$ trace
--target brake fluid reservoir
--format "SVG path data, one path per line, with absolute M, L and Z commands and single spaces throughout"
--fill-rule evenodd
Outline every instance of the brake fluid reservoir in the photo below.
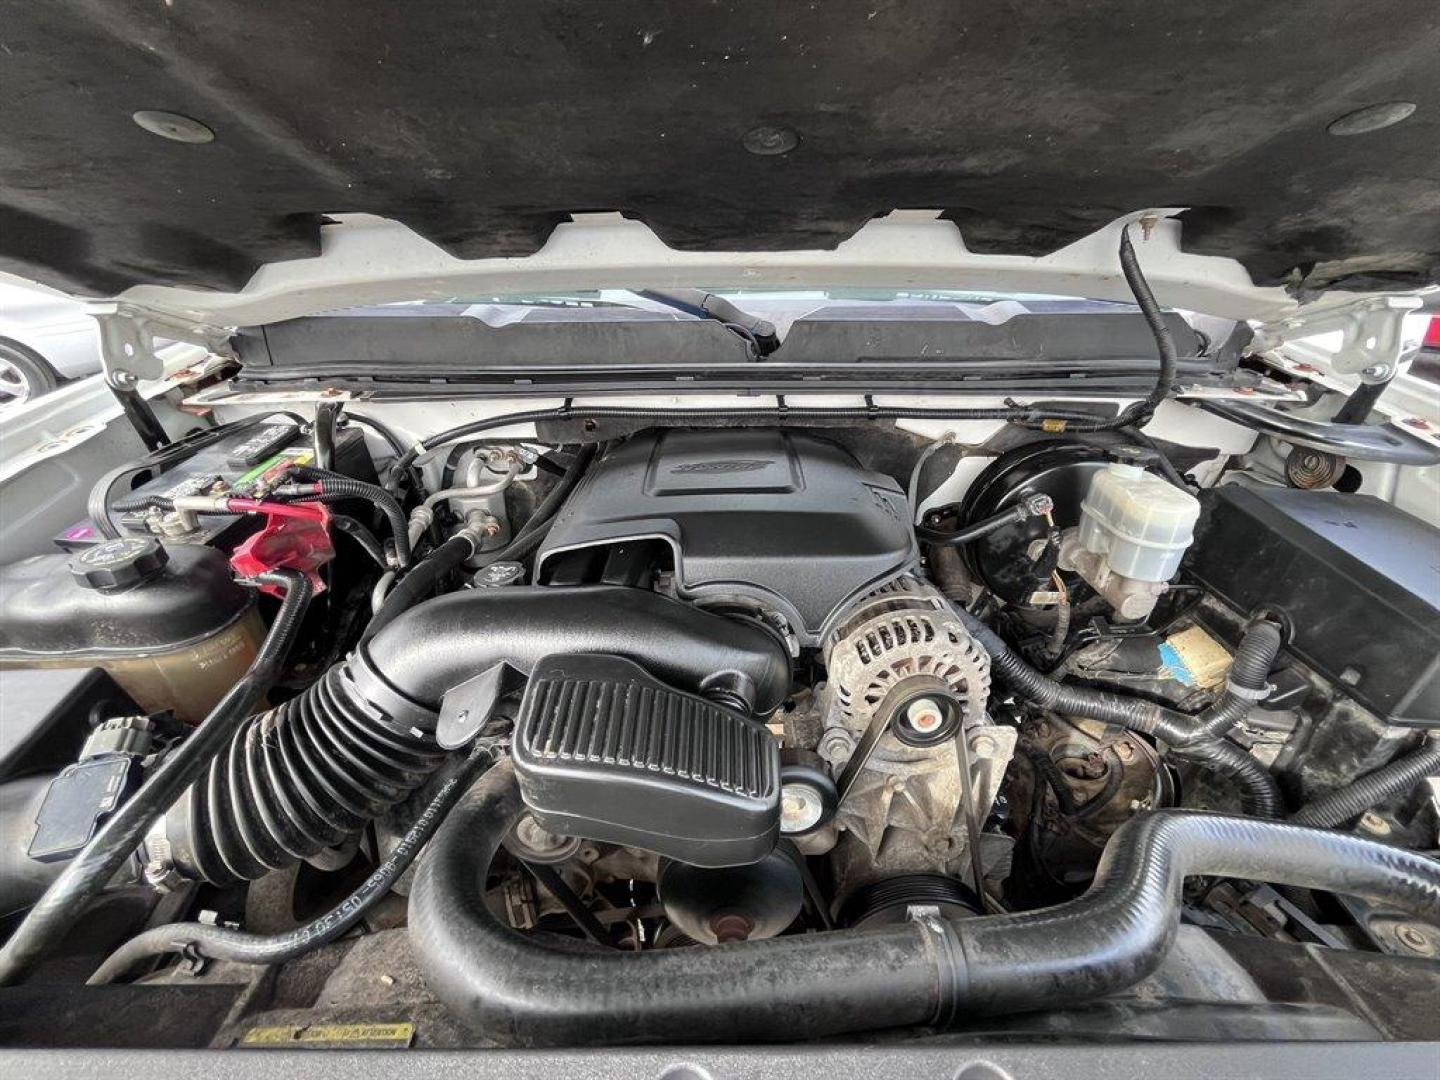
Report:
M 1165 582 L 1176 574 L 1183 556 L 1193 540 L 1194 527 L 1200 512 L 1200 502 L 1192 495 L 1134 464 L 1116 463 L 1095 474 L 1082 505 L 1078 539 L 1082 548 L 1101 557 L 1110 572 L 1136 581 Z

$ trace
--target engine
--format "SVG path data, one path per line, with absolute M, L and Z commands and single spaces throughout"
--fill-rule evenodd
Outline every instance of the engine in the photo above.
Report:
M 643 427 L 597 441 L 460 443 L 449 460 L 377 469 L 353 426 L 328 433 L 328 467 L 317 468 L 295 426 L 249 422 L 215 437 L 135 491 L 95 499 L 109 537 L 0 569 L 0 667 L 8 695 L 26 679 L 26 732 L 2 763 L 6 910 L 35 909 L 12 927 L 0 968 L 8 983 L 40 970 L 80 911 L 123 892 L 166 912 L 145 930 L 99 920 L 93 981 L 173 986 L 245 983 L 252 1003 L 205 1039 L 243 1041 L 295 1008 L 307 1023 L 355 1014 L 345 984 L 384 964 L 413 995 L 378 993 L 384 1017 L 444 1016 L 425 1032 L 430 1045 L 807 1037 L 880 1027 L 944 1027 L 1044 1010 L 1061 1031 L 1097 996 L 1128 992 L 1164 962 L 1183 973 L 1220 961 L 1178 921 L 1276 944 L 1353 941 L 1358 909 L 1334 907 L 1332 891 L 1383 899 L 1392 919 L 1365 918 L 1374 953 L 1440 951 L 1440 870 L 1413 850 L 1433 846 L 1436 808 L 1416 788 L 1436 767 L 1434 666 L 1401 638 L 1437 634 L 1437 601 L 1396 552 L 1434 544 L 1434 532 L 1385 505 L 1238 483 L 1198 491 L 1148 447 L 1035 433 L 983 450 L 984 468 L 964 469 L 919 440 L 882 443 L 855 429 Z M 317 963 L 330 989 L 303 1006 L 287 1005 L 253 971 Z M 1312 591 L 1371 635 L 1339 649 Z M 1186 998 L 1204 980 L 1173 975 L 1133 992 Z M 1315 977 L 1304 949 L 1285 956 L 1298 984 Z

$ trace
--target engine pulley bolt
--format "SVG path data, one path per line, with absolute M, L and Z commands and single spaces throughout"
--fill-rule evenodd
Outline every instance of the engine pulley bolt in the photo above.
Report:
M 941 707 L 933 698 L 920 698 L 910 703 L 906 710 L 906 717 L 911 729 L 920 734 L 930 734 L 940 729 L 945 722 L 945 714 Z
M 813 828 L 821 819 L 826 809 L 820 793 L 813 788 L 803 783 L 784 784 L 781 795 L 781 833 L 786 834 L 804 833 Z
M 555 850 L 564 846 L 566 839 L 549 832 L 539 825 L 529 814 L 521 817 L 515 827 L 516 836 L 522 843 L 536 851 L 547 852 Z

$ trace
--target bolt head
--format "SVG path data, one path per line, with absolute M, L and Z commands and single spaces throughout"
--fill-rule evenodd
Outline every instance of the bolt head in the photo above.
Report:
M 906 717 L 912 729 L 921 734 L 929 734 L 939 730 L 945 722 L 945 714 L 938 702 L 931 698 L 920 698 L 910 703 L 906 710 Z
M 1375 835 L 1387 835 L 1392 831 L 1389 823 L 1380 815 L 1373 812 L 1365 812 L 1359 822 L 1359 826 L 1362 831 Z
M 1417 927 L 1410 924 L 1400 924 L 1396 929 L 1396 937 L 1398 942 L 1406 948 L 1421 955 L 1432 956 L 1436 954 L 1437 950 L 1436 944 L 1424 933 Z

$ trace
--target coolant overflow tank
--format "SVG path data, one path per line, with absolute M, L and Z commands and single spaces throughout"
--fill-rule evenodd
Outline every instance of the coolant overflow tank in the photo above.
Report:
M 37 556 L 0 567 L 0 668 L 103 668 L 148 714 L 171 709 L 182 722 L 197 724 L 246 671 L 265 632 L 255 606 L 254 593 L 235 582 L 226 557 L 214 548 L 180 544 L 167 549 L 151 538 L 127 537 L 95 546 L 76 557 L 59 554 Z
M 1094 475 L 1081 507 L 1080 525 L 1062 543 L 1060 566 L 1077 572 L 1107 601 L 1122 619 L 1140 620 L 1148 616 L 1174 575 L 1192 541 L 1201 503 L 1194 496 L 1135 464 L 1113 463 Z

